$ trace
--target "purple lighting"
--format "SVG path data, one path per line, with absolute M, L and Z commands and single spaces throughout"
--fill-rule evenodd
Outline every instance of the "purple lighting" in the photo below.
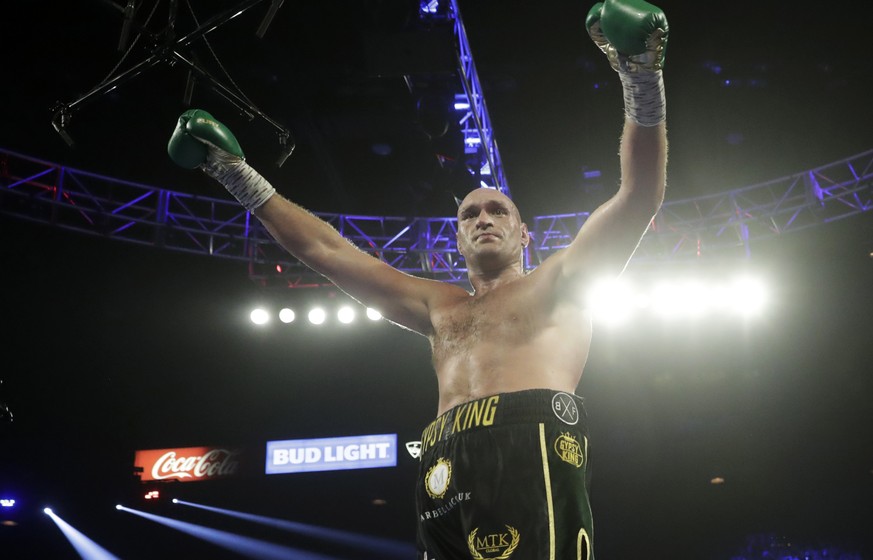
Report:
M 136 515 L 211 543 L 223 548 L 239 553 L 245 557 L 261 560 L 337 560 L 336 558 L 312 553 L 227 532 L 190 523 L 172 519 L 118 505 L 116 509 Z
M 43 512 L 52 519 L 79 555 L 84 560 L 118 560 L 118 558 L 103 548 L 59 517 L 49 508 L 45 508 Z
M 240 512 L 174 499 L 173 503 L 189 506 L 273 527 L 293 533 L 321 539 L 328 542 L 349 545 L 361 549 L 372 551 L 374 556 L 386 560 L 393 558 L 412 558 L 416 553 L 414 545 L 393 540 L 363 535 L 335 529 Z

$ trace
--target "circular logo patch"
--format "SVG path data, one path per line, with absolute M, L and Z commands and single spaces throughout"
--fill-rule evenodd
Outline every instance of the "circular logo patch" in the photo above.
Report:
M 576 403 L 572 395 L 562 392 L 554 395 L 552 401 L 552 407 L 555 414 L 560 420 L 569 425 L 576 425 L 579 419 L 579 411 Z
M 428 471 L 425 478 L 425 485 L 428 495 L 432 498 L 442 498 L 445 494 L 448 488 L 451 478 L 451 463 L 447 460 L 443 458 L 439 458 L 436 463 Z

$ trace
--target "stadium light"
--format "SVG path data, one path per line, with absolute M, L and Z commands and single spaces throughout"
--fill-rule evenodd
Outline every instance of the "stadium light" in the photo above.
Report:
M 323 308 L 317 307 L 310 310 L 308 314 L 308 318 L 311 324 L 320 325 L 324 323 L 326 319 L 326 313 Z
M 265 309 L 261 308 L 257 308 L 252 310 L 250 314 L 250 318 L 253 323 L 257 325 L 263 325 L 269 322 L 269 313 Z
M 762 280 L 751 276 L 743 276 L 730 279 L 714 281 L 691 277 L 653 280 L 642 289 L 623 279 L 597 282 L 586 296 L 586 304 L 597 322 L 610 326 L 618 326 L 628 323 L 635 314 L 648 310 L 650 316 L 664 320 L 693 320 L 714 315 L 748 317 L 760 315 L 765 309 L 769 300 L 768 293 Z
M 349 324 L 354 320 L 355 316 L 355 312 L 353 308 L 349 306 L 344 306 L 339 309 L 337 313 L 337 317 L 340 322 L 344 324 Z
M 295 320 L 296 316 L 295 312 L 291 309 L 287 307 L 280 309 L 279 316 L 280 322 L 287 324 L 291 323 Z
M 381 319 L 382 317 L 381 313 L 378 311 L 374 309 L 368 307 L 366 310 L 366 315 L 369 319 L 373 321 L 377 321 Z
M 60 530 L 69 543 L 83 560 L 118 560 L 118 558 L 54 513 L 51 508 L 45 507 L 43 512 L 48 515 Z

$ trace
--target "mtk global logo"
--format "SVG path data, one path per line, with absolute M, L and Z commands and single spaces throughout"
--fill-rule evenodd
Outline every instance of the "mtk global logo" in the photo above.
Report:
M 515 528 L 505 524 L 506 531 L 480 535 L 478 527 L 471 532 L 468 537 L 468 547 L 474 560 L 508 560 L 519 544 L 520 540 L 520 534 Z

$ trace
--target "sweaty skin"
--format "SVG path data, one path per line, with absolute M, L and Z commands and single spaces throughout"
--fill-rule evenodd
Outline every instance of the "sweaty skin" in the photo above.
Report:
M 433 331 L 429 336 L 433 352 L 433 364 L 439 380 L 441 412 L 457 404 L 495 393 L 545 387 L 573 392 L 578 384 L 586 360 L 591 327 L 589 319 L 578 297 L 571 293 L 558 293 L 554 268 L 544 265 L 529 274 L 523 273 L 522 250 L 529 243 L 529 235 L 513 202 L 497 190 L 481 188 L 470 193 L 458 208 L 458 249 L 465 256 L 474 290 L 472 294 L 459 289 L 431 312 Z
M 531 237 L 511 199 L 494 189 L 476 189 L 467 195 L 458 209 L 458 251 L 465 257 L 472 293 L 456 285 L 410 276 L 359 250 L 325 222 L 282 196 L 274 195 L 254 213 L 285 249 L 361 303 L 379 310 L 390 321 L 429 338 L 439 387 L 438 415 L 456 405 L 491 394 L 536 388 L 574 392 L 581 379 L 591 339 L 591 322 L 583 297 L 590 283 L 606 276 L 616 277 L 622 272 L 663 200 L 666 180 L 667 142 L 665 124 L 646 128 L 626 119 L 620 145 L 621 184 L 613 197 L 592 213 L 569 246 L 553 254 L 529 274 L 524 271 L 522 254 Z

